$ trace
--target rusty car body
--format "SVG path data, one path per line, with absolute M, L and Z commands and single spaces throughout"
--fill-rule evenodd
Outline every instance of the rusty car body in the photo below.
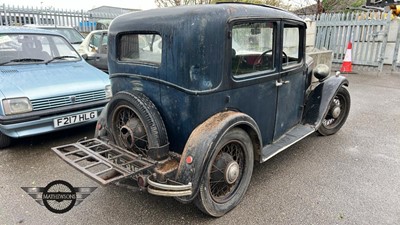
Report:
M 108 30 L 108 64 L 113 96 L 99 118 L 94 138 L 53 148 L 55 152 L 67 162 L 85 174 L 103 185 L 132 179 L 137 181 L 137 185 L 152 195 L 171 196 L 184 203 L 194 202 L 198 208 L 208 215 L 219 217 L 233 209 L 243 198 L 250 182 L 254 162 L 264 162 L 288 147 L 316 131 L 323 135 L 335 134 L 345 122 L 350 108 L 350 95 L 346 88 L 348 81 L 344 76 L 329 76 L 329 69 L 323 65 L 317 65 L 313 71 L 313 62 L 305 56 L 305 40 L 306 24 L 296 15 L 271 6 L 231 3 L 209 5 L 172 7 L 125 14 L 113 20 Z M 140 47 L 141 40 L 146 40 L 150 46 Z M 312 85 L 312 76 L 318 77 L 318 82 Z

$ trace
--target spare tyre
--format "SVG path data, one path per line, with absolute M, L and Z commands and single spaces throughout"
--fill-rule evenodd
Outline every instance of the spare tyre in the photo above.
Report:
M 134 153 L 149 157 L 156 160 L 160 160 L 164 159 L 168 156 L 169 148 L 168 136 L 162 118 L 153 102 L 146 96 L 142 92 L 119 92 L 110 100 L 107 115 L 107 123 L 115 144 Z

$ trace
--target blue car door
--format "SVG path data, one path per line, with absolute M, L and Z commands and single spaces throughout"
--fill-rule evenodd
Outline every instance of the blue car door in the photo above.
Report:
M 305 46 L 303 35 L 305 31 L 304 25 L 292 22 L 283 21 L 281 28 L 283 28 L 280 32 L 283 38 L 280 47 L 280 58 L 281 72 L 276 84 L 278 88 L 277 103 L 277 111 L 275 125 L 274 140 L 278 139 L 284 134 L 296 125 L 300 123 L 302 115 L 305 92 L 305 84 L 306 74 L 304 68 L 304 55 L 303 50 Z

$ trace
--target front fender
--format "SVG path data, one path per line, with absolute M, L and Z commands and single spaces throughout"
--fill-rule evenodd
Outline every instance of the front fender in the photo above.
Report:
M 315 129 L 318 129 L 322 122 L 322 121 L 329 109 L 331 102 L 341 86 L 348 86 L 349 83 L 346 77 L 340 76 L 332 76 L 323 81 L 308 95 L 303 116 L 303 124 L 309 124 L 315 127 Z
M 227 131 L 234 127 L 240 127 L 248 133 L 252 140 L 254 148 L 254 155 L 260 154 L 262 143 L 259 129 L 255 121 L 249 116 L 243 113 L 231 111 L 227 111 L 216 114 L 197 127 L 191 134 L 186 144 L 183 152 L 181 158 L 176 177 L 177 182 L 186 184 L 190 182 L 192 183 L 192 195 L 178 198 L 176 199 L 182 202 L 190 202 L 195 198 L 198 192 L 200 180 L 203 175 L 206 171 L 205 170 L 206 166 L 209 161 L 216 146 Z M 190 163 L 186 162 L 189 155 L 194 160 Z

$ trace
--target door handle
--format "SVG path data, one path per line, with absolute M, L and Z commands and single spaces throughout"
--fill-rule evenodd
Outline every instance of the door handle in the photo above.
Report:
M 289 81 L 284 81 L 280 79 L 279 82 L 277 79 L 276 82 L 276 86 L 278 87 L 284 85 L 282 84 L 287 84 L 291 82 Z

